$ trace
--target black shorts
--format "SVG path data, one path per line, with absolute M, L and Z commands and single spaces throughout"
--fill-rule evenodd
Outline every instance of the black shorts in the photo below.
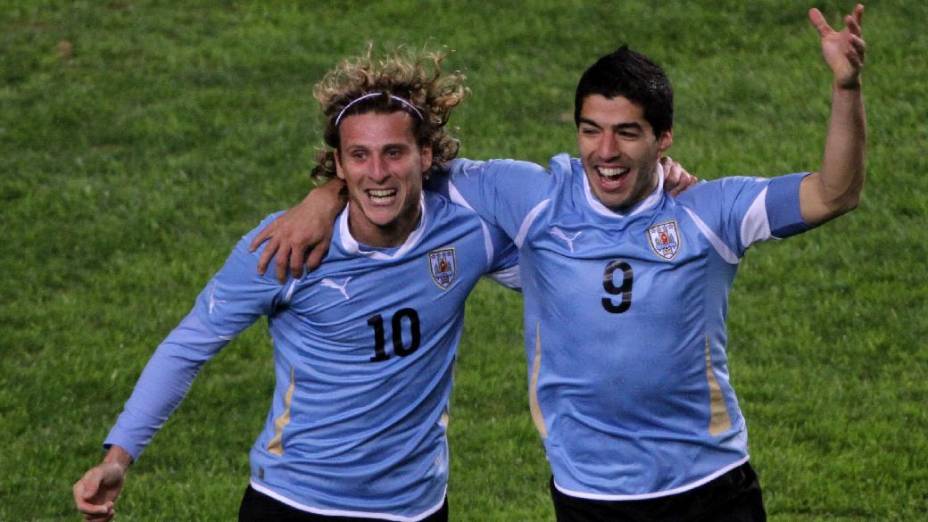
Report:
M 557 490 L 552 477 L 550 486 L 557 522 L 614 522 L 627 521 L 631 522 L 660 521 L 687 522 L 764 522 L 766 518 L 758 477 L 748 462 L 738 467 L 703 485 L 683 493 L 650 499 L 626 501 L 606 501 L 586 499 L 569 496 Z
M 361 517 L 328 516 L 308 512 L 297 509 L 255 490 L 249 484 L 243 497 L 239 512 L 239 522 L 373 522 L 381 519 Z M 448 502 L 446 497 L 442 507 L 436 512 L 421 521 L 425 522 L 448 522 Z

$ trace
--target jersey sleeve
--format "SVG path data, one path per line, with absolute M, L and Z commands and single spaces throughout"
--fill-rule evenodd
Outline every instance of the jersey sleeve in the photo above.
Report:
M 732 262 L 741 257 L 751 245 L 763 241 L 791 236 L 810 229 L 801 216 L 799 189 L 802 179 L 809 173 L 799 173 L 772 178 L 730 177 L 703 183 L 683 193 L 678 199 L 694 219 L 698 227 L 708 236 L 722 256 Z
M 498 227 L 491 225 L 485 228 L 493 253 L 487 276 L 500 285 L 515 290 L 521 290 L 521 281 L 519 265 L 519 254 L 516 246 Z
M 511 239 L 516 237 L 522 224 L 534 209 L 547 198 L 554 184 L 552 175 L 539 165 L 525 161 L 505 160 L 473 161 L 459 158 L 450 163 L 447 176 L 439 176 L 430 182 L 429 188 L 440 192 L 457 204 L 471 209 L 489 224 L 498 226 Z
M 811 228 L 803 219 L 801 215 L 800 198 L 800 188 L 802 181 L 809 173 L 799 173 L 775 178 L 770 180 L 765 199 L 772 237 L 783 238 L 801 233 Z
M 249 253 L 249 244 L 258 231 L 271 220 L 271 215 L 258 227 L 241 239 L 221 269 L 199 294 L 192 309 L 174 330 L 164 339 L 148 362 L 122 412 L 104 442 L 104 448 L 116 444 L 125 449 L 136 460 L 154 435 L 185 396 L 202 365 L 219 352 L 229 341 L 263 315 L 269 315 L 285 302 L 287 288 L 292 288 L 293 282 L 282 285 L 271 277 L 259 275 L 256 268 L 259 252 Z

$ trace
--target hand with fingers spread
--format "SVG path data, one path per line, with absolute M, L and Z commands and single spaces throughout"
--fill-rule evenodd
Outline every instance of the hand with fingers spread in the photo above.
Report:
M 102 463 L 90 469 L 74 484 L 72 489 L 75 505 L 86 521 L 102 522 L 111 520 L 115 515 L 115 503 L 123 487 L 126 471 L 132 459 L 126 451 L 116 446 L 112 446 L 107 454 Z
M 311 192 L 303 201 L 283 214 L 262 230 L 255 238 L 249 247 L 254 251 L 263 243 L 267 242 L 259 258 L 258 269 L 259 273 L 264 274 L 275 255 L 276 276 L 279 281 L 285 282 L 289 270 L 291 277 L 298 278 L 302 276 L 304 267 L 310 271 L 319 266 L 328 249 L 332 237 L 333 223 L 339 212 L 344 208 L 346 199 L 341 193 L 344 183 L 336 178 Z
M 844 17 L 845 28 L 839 32 L 834 30 L 827 22 L 821 12 L 817 8 L 810 9 L 809 14 L 810 21 L 820 34 L 823 57 L 831 69 L 834 75 L 836 86 L 845 89 L 853 89 L 860 86 L 860 72 L 864 64 L 865 48 L 865 43 L 862 37 L 862 19 L 864 8 L 863 4 L 857 4 L 852 13 Z
M 688 173 L 683 166 L 668 156 L 661 158 L 660 162 L 664 172 L 664 190 L 670 195 L 675 197 L 694 185 L 699 182 L 699 178 Z
M 865 45 L 862 35 L 862 20 L 864 5 L 857 4 L 852 13 L 844 17 L 845 28 L 837 32 L 827 23 L 822 13 L 814 8 L 809 11 L 809 20 L 819 33 L 823 58 L 833 72 L 832 104 L 821 167 L 804 179 L 800 188 L 801 214 L 807 224 L 818 225 L 852 210 L 859 204 L 865 180 L 866 122 L 860 75 L 864 63 Z

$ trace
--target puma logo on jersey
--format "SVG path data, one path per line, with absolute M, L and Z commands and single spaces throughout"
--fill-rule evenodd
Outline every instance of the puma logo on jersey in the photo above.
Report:
M 342 284 L 337 283 L 334 279 L 326 278 L 319 283 L 323 286 L 339 290 L 346 300 L 350 300 L 350 296 L 347 290 L 347 286 L 351 278 L 352 277 L 347 277 Z
M 552 227 L 551 230 L 552 235 L 564 241 L 567 245 L 571 253 L 574 253 L 574 248 L 573 243 L 582 233 L 582 231 L 579 231 L 572 235 L 573 236 L 569 235 L 560 229 L 556 227 Z

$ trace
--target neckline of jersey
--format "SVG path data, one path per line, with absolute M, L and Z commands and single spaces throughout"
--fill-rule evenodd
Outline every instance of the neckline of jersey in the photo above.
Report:
M 662 197 L 664 181 L 664 174 L 662 166 L 658 163 L 655 167 L 656 172 L 658 176 L 658 185 L 648 196 L 632 208 L 629 212 L 623 213 L 614 211 L 602 204 L 593 193 L 581 162 L 578 158 L 574 158 L 571 162 L 572 171 L 576 174 L 579 169 L 579 174 L 582 179 L 584 194 L 590 207 L 597 213 L 606 217 L 614 219 L 622 219 L 639 214 L 656 206 Z
M 337 224 L 340 246 L 349 254 L 366 256 L 372 259 L 381 260 L 390 260 L 400 258 L 419 243 L 426 227 L 428 217 L 424 192 L 420 196 L 420 218 L 416 228 L 411 232 L 402 245 L 395 247 L 387 247 L 381 248 L 365 245 L 357 241 L 349 231 L 348 217 L 350 202 L 338 216 Z

